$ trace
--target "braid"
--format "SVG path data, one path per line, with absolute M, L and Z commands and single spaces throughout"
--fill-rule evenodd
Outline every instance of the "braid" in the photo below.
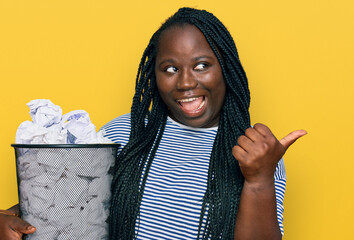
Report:
M 131 131 L 129 141 L 118 156 L 116 167 L 112 183 L 112 194 L 110 216 L 110 239 L 133 239 L 136 237 L 135 229 L 136 221 L 139 215 L 139 209 L 149 169 L 163 133 L 167 117 L 167 110 L 158 93 L 154 73 L 154 60 L 151 55 L 152 44 L 149 44 L 140 63 L 137 77 L 136 92 L 133 98 L 133 102 L 131 110 Z M 150 112 L 149 109 L 152 101 L 152 104 Z
M 203 200 L 200 218 L 198 238 L 207 239 L 232 239 L 244 179 L 237 162 L 232 154 L 232 147 L 236 144 L 238 139 L 250 125 L 249 107 L 250 99 L 247 77 L 239 59 L 237 49 L 232 37 L 224 25 L 212 14 L 203 10 L 199 10 L 188 8 L 182 8 L 159 28 L 152 37 L 142 57 L 138 70 L 135 93 L 131 110 L 131 131 L 129 141 L 119 154 L 112 184 L 112 194 L 110 220 L 110 236 L 111 240 L 124 239 L 136 239 L 135 227 L 139 224 L 139 209 L 148 173 L 166 125 L 167 115 L 167 108 L 160 97 L 157 88 L 154 70 L 159 38 L 162 32 L 174 26 L 183 26 L 187 24 L 196 26 L 204 35 L 219 61 L 227 88 L 223 107 L 221 111 L 219 125 L 210 158 L 207 187 Z

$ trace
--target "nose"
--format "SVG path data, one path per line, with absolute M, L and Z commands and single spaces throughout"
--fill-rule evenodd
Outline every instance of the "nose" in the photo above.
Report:
M 184 71 L 181 71 L 178 77 L 176 87 L 179 90 L 188 90 L 193 89 L 197 86 L 198 82 L 196 79 L 196 78 L 192 72 L 187 70 L 182 70 Z

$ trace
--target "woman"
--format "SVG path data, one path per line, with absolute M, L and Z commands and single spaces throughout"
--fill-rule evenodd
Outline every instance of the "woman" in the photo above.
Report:
M 104 126 L 108 137 L 124 146 L 120 151 L 112 185 L 112 195 L 110 221 L 110 239 L 117 239 L 198 239 L 282 239 L 282 200 L 285 187 L 285 174 L 281 158 L 289 146 L 298 138 L 307 133 L 302 130 L 293 132 L 279 141 L 273 135 L 265 125 L 259 124 L 250 127 L 249 108 L 250 99 L 247 78 L 240 62 L 235 44 L 230 34 L 221 22 L 209 12 L 189 8 L 182 8 L 165 22 L 152 37 L 139 65 L 136 87 L 131 113 L 117 118 Z M 20 239 L 21 233 L 32 233 L 35 229 L 15 216 L 9 216 L 2 214 L 0 218 L 3 233 L 14 236 L 13 239 Z

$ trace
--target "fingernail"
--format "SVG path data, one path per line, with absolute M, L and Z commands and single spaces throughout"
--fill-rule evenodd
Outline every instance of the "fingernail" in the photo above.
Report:
M 26 230 L 27 228 L 27 230 L 31 230 L 35 228 L 32 226 L 27 226 Z

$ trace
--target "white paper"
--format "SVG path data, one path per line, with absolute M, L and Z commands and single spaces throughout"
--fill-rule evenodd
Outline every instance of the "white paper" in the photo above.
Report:
M 97 239 L 108 239 L 108 227 L 106 221 L 109 215 L 109 210 L 111 193 L 110 189 L 112 177 L 108 172 L 114 163 L 114 158 L 112 154 L 112 149 L 108 148 L 87 149 L 84 151 L 72 148 L 55 150 L 44 148 L 42 149 L 30 149 L 18 158 L 18 162 L 23 172 L 20 184 L 20 205 L 24 220 L 25 220 L 37 227 L 36 233 L 28 236 L 27 240 L 40 239 L 55 236 L 48 239 L 67 239 L 69 236 L 76 240 Z M 25 157 L 29 157 L 30 161 Z
M 30 113 L 33 123 L 37 124 L 37 125 L 45 127 L 49 127 L 60 122 L 61 121 L 62 113 L 62 109 L 58 106 L 54 104 L 49 100 L 45 99 L 36 99 L 38 100 L 33 100 L 28 103 L 27 104 L 27 105 L 30 109 Z
M 15 142 L 19 144 L 84 144 L 107 143 L 112 143 L 112 141 L 105 137 L 102 131 L 96 133 L 96 127 L 91 121 L 88 113 L 83 110 L 72 111 L 62 116 L 62 109 L 58 106 L 54 104 L 49 100 L 45 99 L 31 100 L 27 105 L 30 107 L 30 114 L 33 121 L 26 121 L 20 124 L 19 128 L 17 129 Z
M 23 219 L 37 227 L 36 233 L 27 236 L 27 240 L 60 239 L 71 240 L 108 239 L 108 226 L 106 221 L 109 214 L 110 199 L 111 195 L 110 188 L 112 177 L 108 172 L 114 163 L 114 157 L 110 148 L 91 148 L 85 149 L 67 148 L 63 149 L 45 148 L 22 148 L 17 160 L 18 175 L 20 179 L 20 205 Z M 79 144 L 102 143 L 112 143 L 109 139 L 104 137 L 104 132 L 96 132 L 96 128 L 92 123 L 88 113 L 83 110 L 72 111 L 62 116 L 61 107 L 54 105 L 50 100 L 40 99 L 28 103 L 32 120 L 21 123 L 16 134 L 16 143 L 23 144 Z

